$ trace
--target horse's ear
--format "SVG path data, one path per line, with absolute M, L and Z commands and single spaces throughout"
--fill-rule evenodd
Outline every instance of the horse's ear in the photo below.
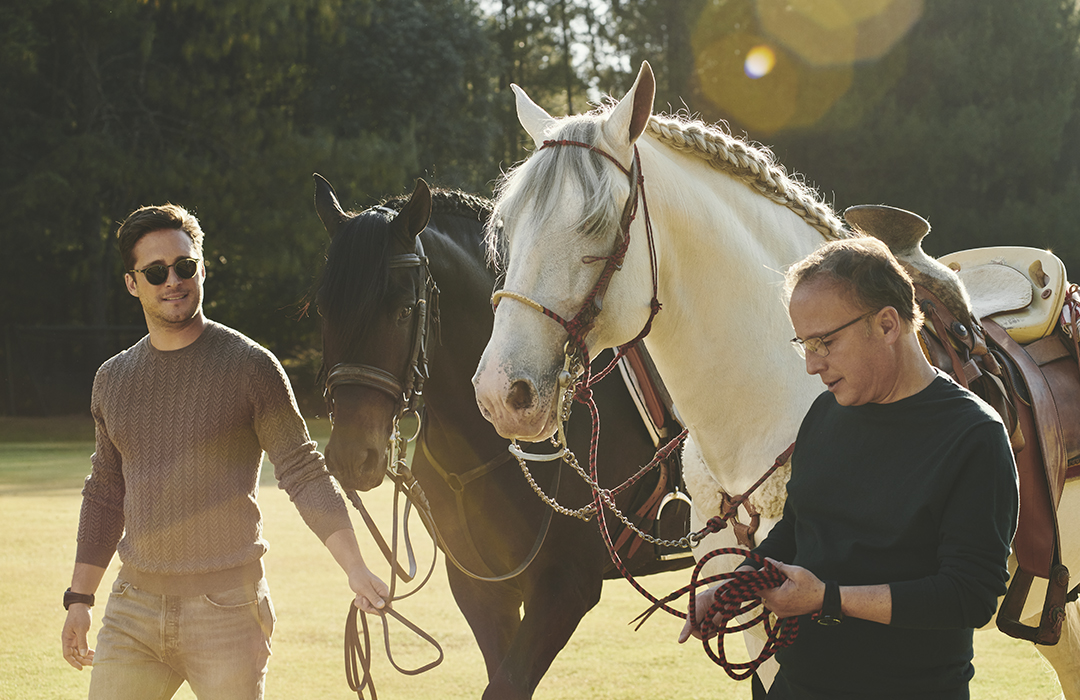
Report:
M 650 64 L 644 60 L 633 86 L 610 114 L 603 128 L 604 135 L 611 144 L 633 144 L 643 133 L 652 115 L 652 108 L 655 97 L 655 79 Z
M 396 235 L 402 238 L 403 242 L 410 246 L 415 245 L 415 238 L 426 228 L 430 218 L 432 207 L 432 199 L 429 186 L 422 178 L 418 178 L 409 200 L 393 221 Z
M 556 120 L 541 107 L 531 100 L 523 90 L 515 84 L 510 85 L 515 94 L 519 121 L 528 134 L 532 137 L 537 148 L 543 145 L 545 138 L 551 127 L 555 124 Z
M 339 203 L 333 188 L 327 180 L 318 173 L 312 173 L 315 181 L 315 205 L 317 213 L 324 227 L 331 237 L 335 235 L 343 222 L 348 218 Z

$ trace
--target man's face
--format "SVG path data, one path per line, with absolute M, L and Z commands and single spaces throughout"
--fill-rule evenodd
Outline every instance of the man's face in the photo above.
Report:
M 201 314 L 205 269 L 200 261 L 198 271 L 192 279 L 182 279 L 173 268 L 169 267 L 167 279 L 160 285 L 150 284 L 143 272 L 126 273 L 125 282 L 129 293 L 139 298 L 148 323 L 166 327 L 186 324 Z M 184 231 L 177 229 L 162 229 L 145 235 L 134 245 L 134 270 L 141 270 L 152 265 L 171 265 L 184 258 L 199 258 L 193 242 Z
M 807 373 L 818 375 L 840 405 L 850 406 L 890 402 L 899 374 L 895 355 L 890 344 L 886 343 L 879 322 L 880 312 L 870 314 L 864 319 L 828 336 L 825 341 L 829 353 L 824 357 L 808 350 L 805 359 Z M 789 306 L 789 313 L 797 338 L 808 339 L 820 337 L 872 310 L 863 309 L 850 301 L 842 288 L 828 280 L 814 280 L 799 284 L 793 291 Z

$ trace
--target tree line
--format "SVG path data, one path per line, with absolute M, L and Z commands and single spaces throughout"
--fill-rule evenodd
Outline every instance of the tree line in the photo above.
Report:
M 517 82 L 554 115 L 587 111 L 601 94 L 621 96 L 646 58 L 658 77 L 656 108 L 719 123 L 773 149 L 780 161 L 818 187 L 837 209 L 860 203 L 887 203 L 919 212 L 934 226 L 925 246 L 933 255 L 976 246 L 1010 244 L 1053 248 L 1080 279 L 1080 244 L 1071 213 L 1080 193 L 1077 88 L 1080 23 L 1073 0 L 950 2 L 946 0 L 840 0 L 824 15 L 819 2 L 756 0 L 224 0 L 34 0 L 0 6 L 0 191 L 4 328 L 35 326 L 136 326 L 143 323 L 138 303 L 126 294 L 114 241 L 118 222 L 139 205 L 172 201 L 195 210 L 207 233 L 207 314 L 265 343 L 308 382 L 317 363 L 319 341 L 316 320 L 296 317 L 328 243 L 312 208 L 311 172 L 324 173 L 354 209 L 408 190 L 414 178 L 487 196 L 500 172 L 527 155 L 529 146 L 517 122 L 510 85 Z M 23 395 L 11 334 L 1 351 L 9 400 L 0 412 L 40 410 Z M 755 51 L 768 54 L 759 68 L 750 63 Z

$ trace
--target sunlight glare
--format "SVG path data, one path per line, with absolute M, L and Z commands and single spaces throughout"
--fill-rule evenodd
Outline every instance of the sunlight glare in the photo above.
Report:
M 747 55 L 744 64 L 744 71 L 746 75 L 752 79 L 757 79 L 763 77 L 771 72 L 776 63 L 776 56 L 773 50 L 767 45 L 758 45 L 751 49 Z

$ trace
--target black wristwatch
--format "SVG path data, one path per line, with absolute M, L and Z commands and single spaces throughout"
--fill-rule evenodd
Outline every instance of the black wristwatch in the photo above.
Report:
M 93 607 L 95 602 L 95 598 L 93 594 L 82 594 L 72 592 L 70 588 L 69 588 L 64 592 L 63 603 L 65 610 L 68 610 L 70 605 L 76 603 L 84 604 L 90 607 Z
M 826 581 L 822 608 L 815 618 L 817 623 L 824 626 L 833 626 L 841 623 L 843 619 L 841 607 L 841 598 L 839 586 L 836 581 Z

